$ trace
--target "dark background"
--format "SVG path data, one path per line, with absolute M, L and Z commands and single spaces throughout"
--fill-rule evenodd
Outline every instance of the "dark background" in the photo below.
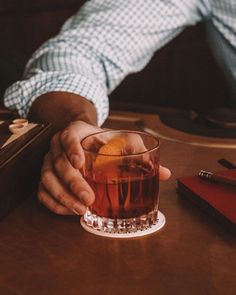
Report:
M 110 96 L 112 108 L 119 108 L 126 104 L 130 110 L 134 110 L 139 105 L 145 107 L 149 106 L 164 107 L 175 107 L 183 109 L 193 109 L 199 111 L 205 111 L 217 107 L 228 106 L 229 98 L 226 83 L 207 46 L 205 39 L 205 32 L 203 23 L 196 26 L 188 28 L 185 31 L 157 53 L 147 67 L 140 73 L 127 77 L 124 81 Z M 0 95 L 2 96 L 5 88 L 10 84 L 21 77 L 22 71 L 25 63 L 35 49 L 36 49 L 46 40 L 56 34 L 65 20 L 79 9 L 78 8 L 86 1 L 70 0 L 0 0 Z

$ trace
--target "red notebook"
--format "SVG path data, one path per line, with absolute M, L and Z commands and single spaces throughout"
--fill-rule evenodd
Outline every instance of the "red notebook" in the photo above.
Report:
M 184 196 L 190 199 L 196 203 L 208 212 L 216 217 L 221 221 L 228 225 L 236 231 L 236 186 L 225 184 L 214 183 L 204 179 L 202 179 L 197 176 L 187 176 L 177 179 L 177 189 L 180 195 Z M 216 173 L 222 175 L 231 177 L 236 179 L 236 169 L 222 171 Z

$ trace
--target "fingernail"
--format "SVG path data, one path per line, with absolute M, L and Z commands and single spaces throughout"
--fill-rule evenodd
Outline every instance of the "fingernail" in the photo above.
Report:
M 75 214 L 79 215 L 83 215 L 82 210 L 81 206 L 82 207 L 81 205 L 82 204 L 76 203 L 73 205 L 73 209 L 72 209 Z
M 72 155 L 71 158 L 71 163 L 74 168 L 79 168 L 79 162 L 80 158 L 76 155 Z
M 88 192 L 86 191 L 82 191 L 84 192 L 79 193 L 79 198 L 83 204 L 88 205 L 89 196 L 90 196 Z

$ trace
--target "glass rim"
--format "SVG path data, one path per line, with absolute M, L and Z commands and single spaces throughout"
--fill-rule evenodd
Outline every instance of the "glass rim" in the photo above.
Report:
M 146 132 L 141 131 L 129 130 L 101 130 L 103 131 L 96 132 L 88 135 L 83 138 L 80 142 L 81 146 L 84 151 L 89 153 L 94 154 L 101 156 L 118 157 L 130 157 L 134 156 L 141 155 L 152 152 L 155 150 L 159 149 L 160 145 L 160 141 L 159 138 L 155 137 L 152 135 Z M 133 133 L 143 135 L 148 137 L 151 138 L 156 141 L 156 145 L 153 147 L 143 152 L 138 152 L 133 154 L 119 155 L 111 155 L 92 151 L 88 149 L 83 146 L 83 142 L 89 138 L 90 137 L 101 134 L 106 133 L 110 133 L 108 132 L 115 133 Z

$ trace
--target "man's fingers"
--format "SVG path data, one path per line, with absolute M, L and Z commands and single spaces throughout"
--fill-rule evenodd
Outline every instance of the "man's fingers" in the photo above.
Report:
M 159 173 L 160 179 L 161 180 L 166 180 L 170 178 L 171 174 L 170 170 L 167 168 L 160 165 Z
M 55 175 L 49 171 L 46 172 L 42 174 L 41 182 L 43 186 L 48 193 L 50 195 L 54 197 L 52 198 L 60 204 L 67 208 L 71 211 L 74 212 L 79 215 L 83 215 L 86 211 L 86 206 L 82 204 L 80 200 L 75 197 L 64 188 L 60 183 Z
M 59 203 L 51 196 L 49 194 L 43 187 L 41 183 L 38 190 L 38 198 L 41 203 L 50 210 L 55 213 L 62 215 L 74 215 L 75 213 L 62 205 Z
M 127 142 L 127 146 L 126 148 L 129 153 L 139 153 L 146 152 L 147 150 L 142 138 L 139 134 L 135 134 L 131 133 L 128 135 Z
M 66 156 L 58 158 L 54 164 L 58 177 L 63 180 L 68 190 L 70 191 L 81 200 L 83 204 L 87 206 L 91 205 L 94 201 L 95 200 L 95 196 L 93 191 L 89 185 L 85 180 L 79 170 L 76 169 L 71 165 Z
M 50 151 L 50 153 L 52 160 L 53 163 L 60 159 L 61 158 L 65 157 L 65 152 L 61 143 L 60 137 L 61 137 L 60 133 L 56 133 L 51 140 Z M 68 160 L 69 162 L 69 159 Z
M 98 132 L 102 130 L 98 127 L 93 126 L 81 121 L 77 122 L 74 122 L 69 125 L 65 130 L 61 132 L 60 137 L 60 142 L 65 152 L 73 167 L 79 169 L 83 166 L 84 160 L 84 155 L 83 150 L 80 143 L 83 138 L 90 134 Z
M 95 198 L 94 192 L 85 180 L 81 174 L 79 170 L 75 169 L 70 163 L 67 158 L 65 154 L 55 150 L 51 161 L 49 156 L 46 156 L 42 171 L 42 178 L 44 174 L 44 181 L 48 183 L 48 188 L 53 186 L 50 179 L 53 176 L 50 174 L 53 169 L 59 179 L 58 182 L 62 187 L 62 183 L 66 190 L 70 192 L 79 200 L 86 206 L 90 205 L 94 202 Z M 52 191 L 52 195 L 54 195 Z
M 74 131 L 71 127 L 71 129 L 66 129 L 60 134 L 59 139 L 63 150 L 67 156 L 68 159 L 73 167 L 79 169 L 83 166 L 84 162 L 84 155 L 83 150 L 80 143 L 81 139 L 79 132 Z
M 80 200 L 84 205 L 89 206 L 94 202 L 95 198 L 94 193 L 82 176 L 79 170 L 74 168 L 62 148 L 60 139 L 59 138 L 60 134 L 56 134 L 53 138 L 51 142 L 51 152 L 52 162 L 48 161 L 47 165 L 45 164 L 43 169 L 46 169 L 49 164 L 52 166 L 55 172 L 57 176 L 64 185 L 64 187 Z M 70 134 L 67 139 L 66 137 L 64 142 L 70 143 Z M 77 154 L 78 157 L 84 157 L 82 149 L 80 156 Z M 80 143 L 74 145 L 80 146 L 81 148 Z M 72 133 L 72 139 L 73 137 L 73 131 Z M 71 144 L 73 144 L 72 140 Z
M 47 156 L 44 163 L 41 174 L 41 182 L 49 194 L 52 195 L 55 200 L 64 206 L 72 211 L 73 211 L 78 214 L 84 214 L 86 210 L 86 206 L 90 201 L 91 202 L 95 201 L 94 200 L 92 195 L 92 201 L 91 200 L 91 196 L 87 196 L 82 193 L 84 190 L 84 186 L 80 187 L 81 191 L 79 195 L 80 196 L 75 195 L 65 186 L 63 184 L 60 180 L 55 174 L 51 165 L 50 157 L 48 156 Z M 78 174 L 77 181 L 80 182 L 80 178 L 81 178 L 80 174 Z M 71 169 L 75 170 L 72 166 Z

